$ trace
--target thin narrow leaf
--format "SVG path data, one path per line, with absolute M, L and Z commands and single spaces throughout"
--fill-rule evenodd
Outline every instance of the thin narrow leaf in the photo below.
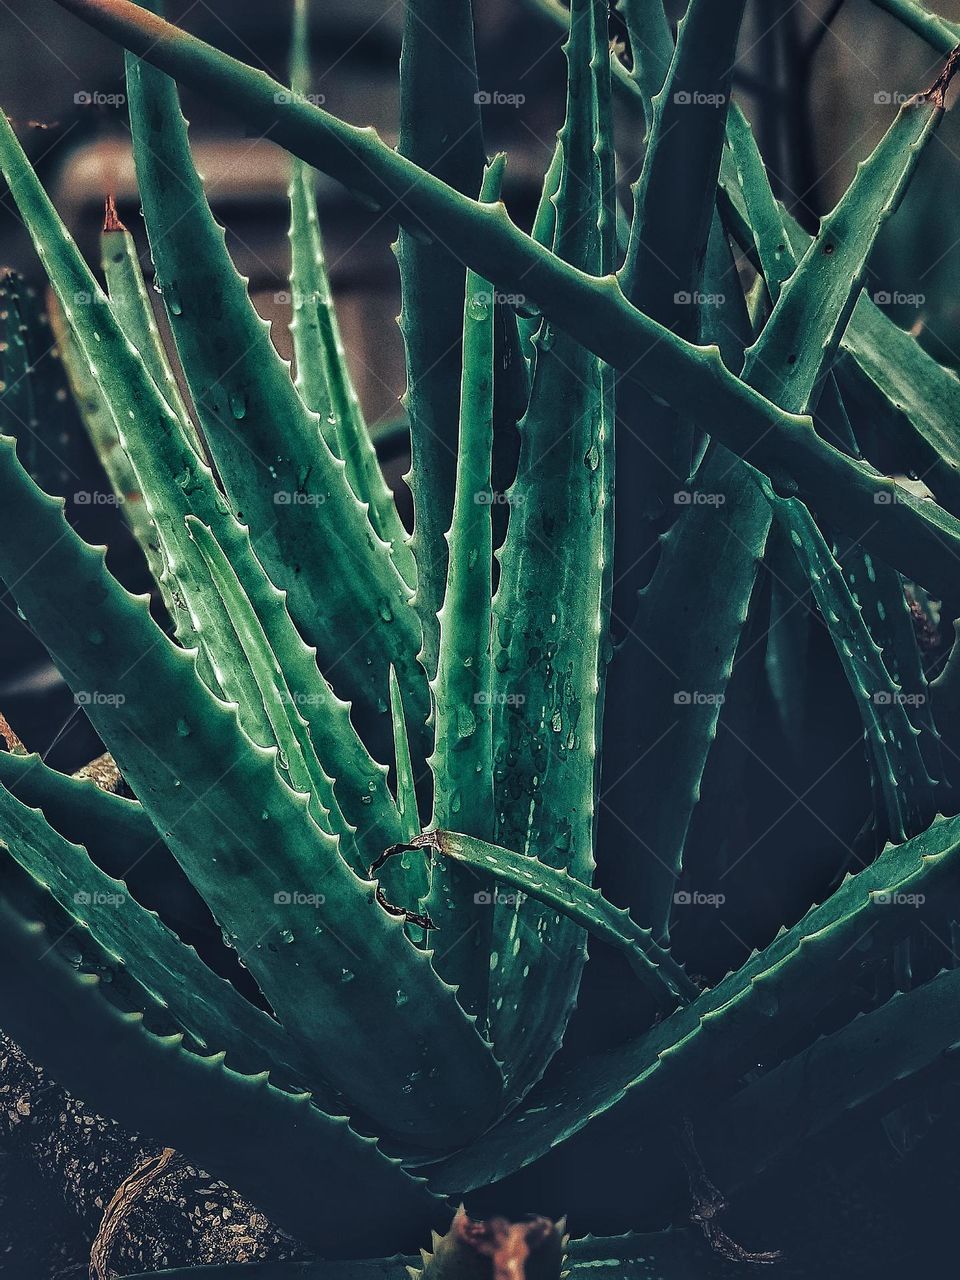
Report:
M 297 374 L 296 386 L 308 408 L 318 415 L 320 430 L 330 450 L 345 461 L 347 478 L 358 499 L 367 504 L 370 520 L 379 537 L 390 545 L 395 564 L 409 586 L 415 586 L 416 570 L 411 550 L 391 492 L 384 479 L 349 369 L 331 290 L 317 206 L 315 170 L 294 157 L 289 192 L 290 205 L 291 287 L 293 318 L 290 328 L 293 340 Z M 308 97 L 311 86 L 308 0 L 295 0 L 290 72 L 292 93 Z
M 492 629 L 491 601 L 493 560 L 492 489 L 492 458 L 494 431 L 494 286 L 468 270 L 463 321 L 462 376 L 456 482 L 452 519 L 447 538 L 449 551 L 446 588 L 438 618 L 440 633 L 436 679 L 431 682 L 435 744 L 430 763 L 434 781 L 433 827 L 455 825 L 480 838 L 491 838 L 494 828 Z M 437 929 L 438 970 L 460 989 L 460 998 L 469 1011 L 485 1016 L 493 913 L 488 904 L 475 902 L 476 877 L 438 858 L 431 860 L 428 912 Z M 480 199 L 491 203 L 499 200 L 505 156 L 498 157 L 485 173 Z
M 254 549 L 272 581 L 288 592 L 289 609 L 307 641 L 317 645 L 321 668 L 342 694 L 372 710 L 371 728 L 385 749 L 390 737 L 384 697 L 391 661 L 397 669 L 414 732 L 424 735 L 428 692 L 416 659 L 420 640 L 408 589 L 347 480 L 345 464 L 331 453 L 322 438 L 318 417 L 304 405 L 270 339 L 269 326 L 259 317 L 226 249 L 223 229 L 215 222 L 193 161 L 175 84 L 150 66 L 130 57 L 126 73 L 137 173 L 153 258 L 180 358 L 207 440 L 237 518 L 250 527 Z
M 918 740 L 920 731 L 914 727 L 907 711 L 908 700 L 916 695 L 903 690 L 891 675 L 864 619 L 862 607 L 853 595 L 840 568 L 806 506 L 795 500 L 778 500 L 771 494 L 776 518 L 783 523 L 806 574 L 857 703 L 873 767 L 872 771 L 879 793 L 878 799 L 893 839 L 902 840 L 928 825 L 936 810 L 936 787 L 928 773 Z
M 466 271 L 443 236 L 433 237 L 419 225 L 402 227 L 396 249 L 400 270 L 402 307 L 400 323 L 406 349 L 407 389 L 405 400 L 411 423 L 411 468 L 408 478 L 414 501 L 413 549 L 417 566 L 416 606 L 423 633 L 422 661 L 429 677 L 435 676 L 440 637 L 436 618 L 443 599 L 448 554 L 445 536 L 451 524 L 455 487 L 456 441 L 462 361 L 460 344 Z M 482 93 L 477 79 L 472 0 L 407 0 L 400 68 L 400 154 L 472 198 L 480 191 L 485 158 L 481 112 Z
M 296 704 L 296 699 L 257 616 L 216 537 L 207 526 L 191 516 L 186 519 L 190 534 L 199 547 L 209 572 L 211 583 L 233 625 L 254 679 L 287 775 L 293 788 L 307 796 L 310 813 L 319 826 L 337 836 L 342 856 L 359 872 L 363 867 L 362 859 L 356 850 L 355 831 L 346 821 L 335 795 L 332 781 L 322 768 L 310 736 L 309 726 Z
M 134 470 L 124 450 L 114 421 L 103 395 L 73 334 L 58 308 L 52 315 L 64 367 L 88 436 L 118 501 L 123 515 L 143 553 L 167 611 L 177 630 L 184 632 L 190 625 L 184 602 L 178 598 L 171 578 L 167 573 L 158 530 L 148 511 Z M 212 672 L 208 670 L 204 677 L 213 682 Z
M 654 111 L 653 100 L 661 93 L 673 60 L 675 44 L 673 34 L 661 0 L 619 0 L 618 6 L 623 15 L 629 38 L 633 77 L 642 94 L 648 132 L 654 127 Z
M 750 125 L 740 108 L 734 103 L 728 114 L 726 132 L 727 143 L 735 166 L 760 268 L 772 304 L 776 304 L 783 286 L 796 269 L 797 260 L 783 221 L 784 212 L 774 197 L 764 163 Z
M 701 991 L 666 951 L 653 942 L 650 930 L 639 926 L 625 911 L 614 906 L 597 890 L 574 879 L 568 873 L 472 836 L 436 829 L 414 841 L 416 847 L 471 868 L 484 883 L 508 885 L 515 895 L 528 896 L 559 912 L 589 933 L 625 955 L 638 978 L 646 985 L 660 1004 L 672 1008 L 697 997 Z M 482 896 L 488 906 L 495 901 L 497 891 L 488 888 Z
M 414 775 L 400 689 L 394 673 L 391 668 L 390 690 L 391 710 L 394 729 L 394 756 L 397 780 L 396 787 L 396 797 L 403 842 L 408 842 L 421 832 L 421 825 L 418 810 Z
M 609 474 L 608 438 L 613 426 L 603 363 L 549 321 L 538 336 L 530 403 L 521 427 L 521 450 L 517 478 L 509 493 L 510 513 L 506 540 L 500 552 L 501 578 L 494 606 L 494 722 L 497 840 L 589 883 L 592 877 L 599 671 L 606 634 Z M 493 1039 L 519 1091 L 539 1076 L 558 1044 L 575 999 L 586 951 L 581 934 L 565 920 L 534 902 L 495 908 L 490 1014 Z M 562 137 L 564 161 L 557 198 L 556 253 L 577 267 L 602 275 L 612 264 L 614 226 L 608 203 L 603 80 L 609 76 L 607 9 L 603 0 L 576 0 L 567 44 L 568 102 Z M 532 985 L 544 993 L 533 1009 L 523 996 Z
M 143 275 L 133 238 L 118 218 L 114 204 L 110 199 L 101 240 L 101 263 L 112 308 L 125 334 L 140 354 L 150 374 L 176 416 L 186 429 L 198 452 L 204 457 L 204 450 L 195 432 L 190 414 L 181 393 L 164 348 Z
M 653 103 L 654 117 L 641 173 L 632 190 L 634 209 L 626 258 L 619 274 L 625 296 L 637 308 L 686 339 L 697 340 L 709 229 L 715 216 L 715 185 L 723 146 L 725 121 L 745 0 L 692 0 L 680 26 L 676 49 L 664 87 Z M 621 382 L 618 404 L 620 420 L 620 487 L 647 520 L 664 512 L 673 516 L 672 496 L 686 481 L 692 468 L 693 425 L 640 389 L 628 374 Z M 617 559 L 627 574 L 621 592 L 634 591 L 650 541 L 650 528 L 642 517 L 618 525 Z M 658 0 L 647 8 L 662 8 Z

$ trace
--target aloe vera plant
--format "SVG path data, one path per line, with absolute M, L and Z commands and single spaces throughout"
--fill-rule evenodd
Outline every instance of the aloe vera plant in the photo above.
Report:
M 730 95 L 744 0 L 691 0 L 675 38 L 659 0 L 623 0 L 630 64 L 610 42 L 608 0 L 536 1 L 565 31 L 566 111 L 530 236 L 513 223 L 500 196 L 507 156 L 485 157 L 470 0 L 407 0 L 399 151 L 311 102 L 307 0 L 295 0 L 289 87 L 223 54 L 128 0 L 57 0 L 124 47 L 134 157 L 150 251 L 186 385 L 181 389 L 160 339 L 134 241 L 110 203 L 102 243 L 102 283 L 80 254 L 5 118 L 0 118 L 0 168 L 56 299 L 58 349 L 95 447 L 155 577 L 164 626 L 71 528 L 35 450 L 54 444 L 66 391 L 31 354 L 37 320 L 15 280 L 0 285 L 0 575 L 115 760 L 132 800 L 60 774 L 26 751 L 0 752 L 0 1027 L 66 1088 L 133 1132 L 180 1150 L 261 1210 L 317 1261 L 256 1260 L 168 1275 L 482 1280 L 725 1275 L 778 1260 L 777 1241 L 736 1243 L 721 1226 L 724 1201 L 825 1133 L 916 1103 L 960 1040 L 955 976 L 928 939 L 952 940 L 960 913 L 957 775 L 948 741 L 957 659 L 932 683 L 912 619 L 960 614 L 957 381 L 864 295 L 868 259 L 943 119 L 959 33 L 909 0 L 876 0 L 948 57 L 933 85 L 906 101 L 813 237 L 777 203 L 749 123 Z M 701 974 L 682 908 L 721 904 L 736 861 L 704 825 L 740 778 L 757 716 L 798 756 L 807 750 L 808 634 L 795 626 L 807 592 L 846 695 L 834 723 L 858 726 L 863 765 L 845 816 L 857 868 L 767 923 L 727 971 Z M 409 537 L 383 479 L 347 362 L 327 270 L 315 189 L 319 169 L 398 221 L 415 521 Z M 289 151 L 293 372 L 283 363 L 232 262 L 194 166 L 176 81 L 210 94 Z M 169 851 L 248 972 L 243 992 L 103 868 L 155 845 Z M 509 344 L 528 387 L 505 539 L 496 551 L 492 507 L 500 342 Z M 933 490 L 923 499 L 870 460 L 875 406 Z M 625 205 L 617 184 L 614 95 L 646 134 L 643 169 Z M 598 955 L 618 976 L 605 1005 L 591 977 Z M 439 82 L 451 100 L 445 120 L 429 104 Z M 609 1153 L 625 1143 L 632 1176 Z

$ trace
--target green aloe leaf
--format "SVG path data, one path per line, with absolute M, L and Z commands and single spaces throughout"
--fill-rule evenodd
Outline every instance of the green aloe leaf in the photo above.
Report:
M 423 1233 L 444 1216 L 444 1206 L 379 1151 L 374 1140 L 358 1136 L 344 1119 L 331 1118 L 312 1105 L 309 1093 L 287 1092 L 272 1086 L 265 1073 L 247 1076 L 225 1067 L 221 1052 L 202 1057 L 183 1048 L 181 1035 L 157 1036 L 146 1030 L 140 1013 L 124 1012 L 109 1003 L 97 975 L 77 973 L 58 956 L 46 927 L 17 913 L 8 900 L 0 899 L 0 959 L 7 979 L 0 990 L 0 1014 L 4 1027 L 31 1057 L 42 1060 L 59 1083 L 132 1130 L 178 1148 L 247 1197 L 299 1239 L 319 1250 L 347 1255 L 391 1247 L 389 1242 Z M 369 1196 L 380 1206 L 371 1222 Z
M 521 449 L 516 480 L 509 491 L 510 513 L 506 539 L 498 555 L 502 572 L 494 605 L 494 766 L 498 841 L 590 883 L 593 872 L 594 795 L 602 650 L 607 630 L 611 435 L 614 423 L 604 364 L 549 321 L 538 334 L 530 402 L 521 426 Z M 576 997 L 585 951 L 582 934 L 554 913 L 533 902 L 495 908 L 492 947 L 500 960 L 491 973 L 489 1016 L 493 1040 L 516 1089 L 522 1091 L 540 1075 L 559 1042 Z M 568 95 L 554 245 L 557 255 L 580 269 L 603 275 L 612 265 L 614 222 L 603 150 L 608 130 L 604 81 L 609 75 L 606 5 L 600 0 L 576 0 L 567 45 Z M 533 1009 L 523 995 L 533 985 L 544 993 Z
M 715 215 L 715 176 L 719 171 L 725 124 L 745 0 L 692 0 L 680 25 L 676 48 L 665 83 L 653 103 L 653 119 L 640 176 L 632 188 L 634 208 L 627 254 L 619 275 L 624 292 L 631 304 L 684 338 L 698 339 L 705 262 L 710 228 Z M 692 425 L 624 378 L 621 385 L 619 469 L 621 492 L 628 492 L 647 517 L 671 510 L 671 497 L 689 476 L 692 465 Z M 625 566 L 634 566 L 648 549 L 650 535 L 642 520 L 623 521 L 619 529 L 618 560 Z
M 960 435 L 956 426 L 960 418 L 960 377 L 942 366 L 922 348 L 916 339 L 893 323 L 866 294 L 862 294 L 843 340 L 841 349 L 851 357 L 838 360 L 838 378 L 847 398 L 862 405 L 869 421 L 899 445 L 906 441 L 907 454 L 942 506 L 954 513 L 960 513 Z
M 887 827 L 893 839 L 902 840 L 929 824 L 936 811 L 936 786 L 929 774 L 918 739 L 921 730 L 915 728 L 907 711 L 913 699 L 924 695 L 901 686 L 884 661 L 884 653 L 873 638 L 860 602 L 856 599 L 826 541 L 806 507 L 796 500 L 779 500 L 771 493 L 775 515 L 784 527 L 803 568 L 855 698 L 863 726 L 877 791 L 877 806 L 885 815 Z M 869 559 L 863 567 L 863 587 L 869 590 L 868 574 L 877 575 Z M 907 611 L 900 585 L 900 609 Z
M 499 1072 L 488 1050 L 426 958 L 407 941 L 400 921 L 379 908 L 373 883 L 360 880 L 340 858 L 337 847 L 309 818 L 306 798 L 291 791 L 276 772 L 273 751 L 261 750 L 242 732 L 235 709 L 216 700 L 196 676 L 192 655 L 172 645 L 152 622 L 145 603 L 126 594 L 106 571 L 103 554 L 88 547 L 65 525 L 61 505 L 41 494 L 17 462 L 12 440 L 3 439 L 0 456 L 0 573 L 75 692 L 89 692 L 88 715 L 168 845 L 213 911 L 282 1022 L 322 1078 L 344 1091 L 358 1109 L 385 1121 L 381 1128 L 422 1145 L 448 1142 L 451 1127 L 460 1132 L 488 1121 L 500 1089 Z M 394 1026 L 394 1050 L 379 1071 L 368 1050 Z M 303 995 L 312 988 L 328 992 L 321 1008 Z M 421 1073 L 425 1055 L 435 1064 L 428 1082 Z M 52 574 L 61 585 L 54 597 L 44 589 Z
M 322 436 L 318 417 L 304 405 L 227 251 L 223 230 L 215 221 L 193 161 L 175 84 L 148 65 L 128 59 L 128 89 L 137 173 L 154 262 L 182 364 L 209 446 L 237 517 L 249 526 L 255 552 L 274 583 L 287 591 L 290 611 L 306 639 L 317 646 L 321 668 L 342 694 L 375 711 L 384 707 L 390 662 L 395 665 L 422 749 L 428 690 L 415 657 L 421 641 L 409 604 L 410 592 L 348 481 L 345 464 L 331 453 Z M 390 741 L 388 720 L 378 714 L 383 745 Z
M 301 746 L 306 758 L 313 751 L 320 768 L 332 784 L 332 799 L 325 783 L 323 792 L 332 811 L 338 810 L 356 833 L 348 842 L 359 850 L 359 868 L 365 870 L 386 847 L 396 841 L 401 830 L 399 812 L 387 785 L 387 767 L 374 760 L 352 724 L 350 704 L 340 700 L 318 670 L 316 650 L 304 643 L 288 612 L 285 595 L 271 583 L 253 553 L 247 530 L 229 517 L 218 522 L 216 533 L 219 555 L 208 537 L 203 543 L 222 567 L 223 585 L 234 600 L 237 614 L 246 618 L 250 629 L 245 642 L 253 642 L 264 663 L 273 663 L 274 681 L 266 669 L 261 669 L 262 684 L 273 718 L 280 714 L 302 736 L 301 719 L 306 722 L 309 740 Z M 195 533 L 200 526 L 191 518 L 190 527 Z M 244 594 L 237 594 L 240 579 Z
M 648 131 L 654 127 L 654 114 L 653 100 L 660 94 L 669 73 L 675 50 L 674 37 L 661 0 L 619 0 L 619 8 L 623 15 L 627 30 L 633 65 L 632 74 L 642 96 Z
M 826 1036 L 755 1081 L 727 1103 L 698 1130 L 698 1148 L 714 1173 L 730 1190 L 788 1156 L 795 1147 L 854 1112 L 882 1098 L 891 1107 L 908 1095 L 923 1092 L 929 1087 L 930 1069 L 943 1064 L 954 1070 L 960 1042 L 960 1021 L 956 1016 L 960 974 L 957 969 L 941 973 L 915 990 L 896 994 L 881 1008 L 858 1016 L 846 1026 Z
M 632 708 L 637 728 L 632 745 L 638 762 L 617 797 L 621 821 L 635 835 L 631 855 L 613 869 L 612 884 L 617 895 L 662 938 L 667 935 L 672 896 L 681 867 L 687 830 L 720 713 L 773 515 L 766 494 L 779 502 L 753 469 L 715 440 L 685 493 L 687 513 L 664 541 L 657 569 L 642 597 L 636 629 L 645 640 L 634 675 Z M 859 292 L 866 261 L 880 229 L 897 205 L 943 113 L 942 84 L 903 107 L 896 120 L 831 214 L 783 289 L 768 322 L 746 355 L 742 380 L 790 412 L 807 413 L 814 407 Z M 705 651 L 697 626 L 688 625 L 677 635 L 676 619 L 694 612 L 709 623 L 710 642 Z M 906 785 L 913 772 L 909 768 L 898 782 Z
M 458 1192 L 499 1180 L 524 1165 L 544 1159 L 543 1177 L 552 1176 L 550 1152 L 566 1142 L 565 1157 L 589 1161 L 626 1131 L 638 1132 L 668 1115 L 709 1115 L 722 1097 L 734 1094 L 741 1076 L 761 1062 L 772 1064 L 800 1027 L 809 1027 L 843 981 L 857 972 L 868 956 L 885 956 L 896 937 L 923 936 L 930 927 L 941 927 L 957 908 L 957 861 L 960 856 L 960 821 L 942 818 L 919 836 L 884 851 L 874 864 L 846 881 L 822 906 L 812 908 L 793 929 L 783 929 L 775 940 L 691 1004 L 676 1011 L 656 1027 L 609 1054 L 574 1062 L 546 1089 L 539 1090 L 526 1109 L 515 1112 L 466 1150 L 439 1163 L 430 1170 L 431 1185 Z
M 121 443 L 114 419 L 87 361 L 62 313 L 58 313 L 53 320 L 64 369 L 87 434 L 127 522 L 143 554 L 175 629 L 184 633 L 189 627 L 189 618 L 183 600 L 178 598 L 171 577 L 167 574 L 158 530 L 147 509 L 136 474 Z M 212 671 L 205 676 L 208 682 L 213 680 Z
M 440 629 L 437 675 L 432 682 L 435 746 L 430 761 L 434 782 L 433 826 L 457 825 L 478 838 L 492 837 L 494 828 L 492 613 L 491 606 L 493 562 L 492 463 L 494 432 L 494 329 L 496 313 L 491 283 L 468 271 L 464 309 L 462 352 L 463 365 L 456 485 L 451 526 L 447 534 L 449 552 L 446 588 L 438 618 Z M 439 858 L 431 860 L 427 910 L 439 934 L 435 940 L 438 970 L 459 988 L 461 1000 L 470 1011 L 485 1017 L 493 914 L 488 905 L 475 903 L 475 877 Z M 486 171 L 480 199 L 495 203 L 499 198 L 505 157 L 500 155 Z
M 156 829 L 140 802 L 102 790 L 93 780 L 60 773 L 48 766 L 38 754 L 0 751 L 0 784 L 31 809 L 40 809 L 55 830 L 72 842 L 90 844 L 110 865 L 131 864 L 160 841 Z
M 527 856 L 514 853 L 490 842 L 457 832 L 436 830 L 414 840 L 414 846 L 434 855 L 436 860 L 448 859 L 473 871 L 472 882 L 491 885 L 479 895 L 487 910 L 501 897 L 496 885 L 509 886 L 509 898 L 531 897 L 561 914 L 589 933 L 625 955 L 637 976 L 651 991 L 660 1004 L 672 1008 L 697 997 L 700 990 L 666 951 L 653 942 L 650 930 L 640 926 L 623 910 L 614 906 L 597 890 L 571 877 L 565 870 L 552 868 Z
M 443 236 L 434 236 L 419 224 L 402 226 L 396 249 L 400 272 L 402 306 L 400 324 L 406 350 L 407 386 L 405 402 L 410 418 L 411 468 L 407 478 L 414 497 L 413 550 L 417 566 L 416 607 L 423 633 L 422 661 L 429 677 L 435 676 L 439 644 L 437 615 L 443 600 L 448 558 L 445 536 L 451 525 L 456 475 L 456 429 L 460 403 L 462 322 L 466 271 Z M 481 113 L 482 92 L 477 79 L 472 0 L 411 0 L 406 4 L 400 71 L 400 154 L 471 198 L 480 191 L 485 159 Z
M 926 760 L 935 756 L 936 730 L 930 715 L 920 657 L 899 573 L 875 561 L 856 544 L 847 546 L 841 570 L 817 526 L 802 503 L 778 500 L 771 492 L 774 511 L 809 582 L 862 715 L 880 808 L 886 811 L 887 832 L 901 840 L 928 824 L 936 809 L 933 781 Z M 797 265 L 782 209 L 774 199 L 750 127 L 739 111 L 733 111 L 727 133 L 738 168 L 744 199 L 754 231 L 755 248 L 771 300 L 777 301 Z M 859 455 L 857 441 L 838 384 L 831 373 L 824 392 L 842 420 L 836 437 L 842 448 Z M 917 740 L 920 728 L 927 729 L 932 745 L 927 751 Z M 773 639 L 772 654 L 786 631 L 784 616 Z M 788 664 L 779 664 L 784 676 Z
M 544 176 L 541 194 L 531 230 L 531 237 L 539 244 L 552 250 L 556 231 L 556 202 L 564 160 L 562 138 L 559 134 L 549 164 Z M 538 313 L 527 316 L 517 318 L 523 353 L 529 365 L 534 358 L 533 338 L 541 326 L 542 318 Z
M 19 437 L 30 474 L 47 491 L 61 495 L 73 494 L 82 503 L 86 495 L 77 491 L 88 464 L 83 450 L 83 427 L 63 369 L 59 339 L 53 330 L 43 291 L 8 268 L 0 271 L 0 431 Z
M 837 361 L 838 379 L 847 403 L 864 402 L 872 420 L 899 442 L 906 439 L 919 471 L 926 476 L 942 506 L 954 513 L 960 511 L 960 453 L 955 426 L 960 409 L 960 379 L 930 356 L 913 336 L 898 327 L 865 292 L 860 294 L 841 341 L 841 350 L 850 356 Z M 723 216 L 740 244 L 755 256 L 759 267 L 774 278 L 808 249 L 811 239 L 795 219 L 774 201 L 759 155 L 754 155 L 748 171 L 739 169 L 746 145 L 757 151 L 741 113 L 734 107 L 727 138 L 731 145 L 720 171 Z M 787 233 L 789 250 L 779 268 L 768 249 L 765 265 L 759 253 L 757 226 L 764 202 L 769 212 L 775 207 Z M 779 251 L 775 226 L 766 245 Z
M 145 362 L 132 347 L 50 204 L 8 128 L 0 157 L 26 214 L 52 280 L 68 311 L 89 370 L 93 371 L 157 528 L 181 620 L 180 640 L 200 645 L 205 682 L 238 704 L 241 725 L 261 747 L 279 746 L 278 766 L 294 787 L 308 791 L 335 819 L 326 825 L 344 840 L 345 856 L 361 871 L 400 836 L 397 812 L 386 786 L 386 769 L 373 761 L 351 724 L 348 705 L 339 700 L 317 670 L 315 652 L 305 646 L 287 612 L 282 594 L 271 584 L 254 553 L 247 532 L 233 518 L 197 450 L 191 431 L 160 391 Z M 123 261 L 110 268 L 117 295 L 137 289 L 130 242 L 114 244 Z M 149 343 L 150 331 L 142 314 L 130 324 Z M 159 351 L 149 361 L 161 379 L 165 362 Z M 303 733 L 305 719 L 307 735 L 297 748 L 291 748 L 291 733 Z M 134 300 L 123 305 L 134 313 L 150 304 Z M 362 855 L 352 851 L 356 843 L 351 827 L 358 829 Z M 279 667 L 284 670 L 288 687 L 279 690 Z
M 128 340 L 110 304 L 87 267 L 28 162 L 7 119 L 0 120 L 0 166 L 27 225 L 98 392 L 108 410 L 157 533 L 170 593 L 176 603 L 177 638 L 186 646 L 202 646 L 207 663 L 200 669 L 216 692 L 226 691 L 238 701 L 246 730 L 263 747 L 272 741 L 260 698 L 230 622 L 221 609 L 209 601 L 206 572 L 189 537 L 184 517 L 191 512 L 205 514 L 209 520 L 225 518 L 227 512 L 211 473 L 196 451 L 190 429 L 176 414 L 154 380 L 143 358 Z
M 948 21 L 925 8 L 915 0 L 870 0 L 873 4 L 889 13 L 926 41 L 934 48 L 945 54 L 950 53 L 960 42 L 960 25 Z
M 293 312 L 291 327 L 297 371 L 296 385 L 307 407 L 318 415 L 321 432 L 330 450 L 345 461 L 347 478 L 358 499 L 367 504 L 370 520 L 379 537 L 389 544 L 395 564 L 409 587 L 416 585 L 416 569 L 411 549 L 391 492 L 384 479 L 369 430 L 350 374 L 331 289 L 319 219 L 316 192 L 316 171 L 294 157 L 289 191 L 291 263 L 290 283 Z M 309 0 L 295 0 L 290 72 L 292 92 L 308 98 L 312 86 L 309 41 Z
M 726 139 L 739 181 L 740 190 L 761 272 L 772 304 L 776 305 L 783 286 L 796 269 L 797 259 L 784 224 L 785 212 L 773 195 L 766 169 L 750 125 L 741 109 L 735 103 L 727 116 Z
M 159 331 L 133 237 L 118 219 L 113 201 L 109 201 L 101 243 L 101 262 L 111 306 L 124 333 L 140 354 L 153 380 L 177 417 L 187 430 L 198 452 L 203 456 L 204 451 L 171 367 Z
M 160 1002 L 171 1018 L 197 1042 L 225 1051 L 232 1067 L 249 1072 L 271 1067 L 291 1082 L 301 1081 L 307 1076 L 295 1045 L 274 1020 L 239 995 L 230 983 L 210 971 L 193 948 L 183 944 L 157 917 L 134 900 L 125 883 L 106 874 L 91 860 L 85 848 L 58 835 L 41 812 L 22 803 L 4 788 L 0 788 L 0 838 L 5 858 L 13 858 L 40 888 L 49 892 L 72 923 L 72 930 L 87 933 L 118 963 L 123 964 L 152 997 Z
M 188 515 L 186 523 L 191 536 L 199 548 L 210 575 L 210 581 L 222 604 L 225 615 L 229 617 L 247 661 L 287 776 L 293 789 L 307 796 L 310 813 L 319 826 L 337 837 L 341 854 L 356 871 L 364 870 L 364 863 L 356 848 L 356 831 L 345 819 L 334 790 L 333 781 L 324 771 L 311 738 L 309 725 L 297 706 L 296 690 L 292 690 L 258 618 L 217 538 L 208 527 L 194 517 Z
M 394 730 L 394 754 L 396 773 L 396 798 L 403 834 L 402 839 L 406 842 L 418 835 L 422 829 L 419 816 L 414 774 L 411 757 L 401 694 L 395 674 L 391 670 L 390 687 L 391 708 Z

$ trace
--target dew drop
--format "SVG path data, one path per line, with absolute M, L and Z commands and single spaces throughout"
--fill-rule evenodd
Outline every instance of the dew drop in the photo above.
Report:
M 476 719 L 471 709 L 464 705 L 460 705 L 457 710 L 456 721 L 457 736 L 460 740 L 464 740 L 472 736 L 476 729 Z
M 468 300 L 467 311 L 469 318 L 477 322 L 488 320 L 490 313 L 490 293 L 479 291 L 472 294 Z

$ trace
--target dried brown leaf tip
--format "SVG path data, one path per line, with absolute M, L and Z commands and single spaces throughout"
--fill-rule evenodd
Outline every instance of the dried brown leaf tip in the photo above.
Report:
M 105 233 L 126 231 L 126 228 L 119 217 L 114 196 L 111 194 L 107 196 L 105 204 L 105 213 L 103 227 Z
M 2 714 L 0 714 L 0 749 L 15 755 L 26 755 L 28 752 L 16 732 Z
M 960 66 L 960 44 L 949 54 L 943 69 L 934 84 L 925 92 L 919 95 L 917 100 L 930 102 L 939 109 L 944 110 L 946 95 L 955 74 Z

